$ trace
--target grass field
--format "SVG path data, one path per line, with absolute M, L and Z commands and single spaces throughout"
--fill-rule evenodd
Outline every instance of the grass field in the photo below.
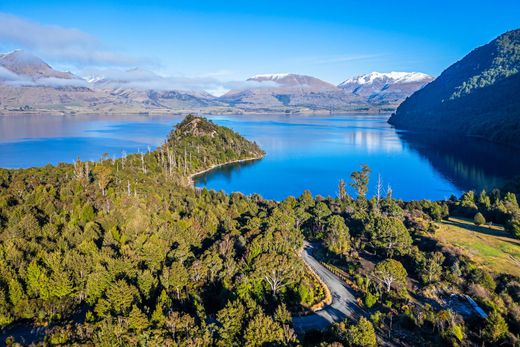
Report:
M 441 243 L 446 246 L 451 246 L 459 249 L 477 264 L 495 273 L 505 273 L 520 276 L 520 241 L 511 237 L 499 226 L 475 226 L 472 221 L 454 218 L 450 218 L 449 221 L 444 221 L 439 224 L 440 228 L 435 234 L 435 238 Z

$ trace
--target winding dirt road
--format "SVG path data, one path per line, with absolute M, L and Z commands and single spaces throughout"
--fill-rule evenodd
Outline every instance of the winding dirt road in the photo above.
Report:
M 321 279 L 330 290 L 332 298 L 332 303 L 326 306 L 322 309 L 308 316 L 293 317 L 293 324 L 295 331 L 299 334 L 303 333 L 309 330 L 321 330 L 327 327 L 332 323 L 341 321 L 348 317 L 355 317 L 359 315 L 360 310 L 352 291 L 344 282 L 318 262 L 312 255 L 315 246 L 305 241 L 301 255 L 303 259 Z

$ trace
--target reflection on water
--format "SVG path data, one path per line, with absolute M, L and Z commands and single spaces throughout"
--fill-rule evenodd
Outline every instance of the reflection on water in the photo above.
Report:
M 474 189 L 479 190 L 483 189 L 490 190 L 496 187 L 502 187 L 512 178 L 520 174 L 520 161 L 517 149 L 499 145 L 478 139 L 449 135 L 406 132 L 398 132 L 399 136 L 410 148 L 429 161 L 436 170 L 445 177 L 453 182 L 459 189 L 466 190 Z
M 384 151 L 387 152 L 403 152 L 402 142 L 396 137 L 394 133 L 385 134 L 378 132 L 367 131 L 367 129 L 362 130 L 357 130 L 352 132 L 348 132 L 345 136 L 346 143 L 355 146 L 359 148 L 366 148 L 367 152 L 371 153 L 372 152 Z
M 256 160 L 250 160 L 242 162 L 235 162 L 218 168 L 218 174 L 223 180 L 227 180 L 230 184 L 234 174 L 239 172 L 243 169 L 253 165 L 258 161 Z M 195 177 L 198 185 L 204 185 L 208 184 L 208 177 L 211 177 L 206 174 L 202 174 Z
M 374 192 L 376 176 L 380 174 L 385 187 L 391 186 L 395 196 L 405 199 L 444 199 L 453 194 L 458 195 L 464 190 L 502 186 L 503 182 L 520 173 L 520 156 L 513 150 L 474 139 L 441 138 L 410 132 L 398 132 L 386 123 L 388 115 L 342 115 L 320 116 L 254 115 L 238 116 L 209 116 L 217 123 L 234 129 L 249 139 L 257 142 L 267 153 L 266 158 L 253 162 L 237 163 L 216 169 L 196 178 L 196 185 L 230 192 L 239 191 L 245 194 L 259 193 L 267 198 L 280 200 L 290 195 L 298 196 L 307 188 L 315 194 L 336 196 L 339 179 L 349 180 L 350 172 L 358 170 L 361 163 L 369 165 L 372 170 L 369 194 Z M 61 117 L 41 116 L 0 117 L 0 167 L 19 167 L 40 166 L 48 163 L 71 162 L 78 156 L 85 160 L 96 160 L 105 152 L 119 157 L 122 151 L 130 153 L 156 146 L 162 143 L 173 125 L 180 121 L 181 117 L 153 116 L 65 116 Z

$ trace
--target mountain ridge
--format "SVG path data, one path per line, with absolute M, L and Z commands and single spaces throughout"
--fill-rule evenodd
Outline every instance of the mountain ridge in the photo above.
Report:
M 401 72 L 395 71 L 384 73 L 374 71 L 367 74 L 355 76 L 342 82 L 337 86 L 340 87 L 352 83 L 363 84 L 367 84 L 374 83 L 378 79 L 382 79 L 386 81 L 391 81 L 395 83 L 411 83 L 416 82 L 429 81 L 433 79 L 430 75 L 424 73 L 416 72 Z
M 520 28 L 503 34 L 486 44 L 473 50 L 460 60 L 451 65 L 435 80 L 412 95 L 401 104 L 389 120 L 390 124 L 402 129 L 439 130 L 451 133 L 480 137 L 499 143 L 516 146 L 520 146 L 520 104 L 518 97 L 520 90 Z
M 79 79 L 79 77 L 69 72 L 63 72 L 54 69 L 44 61 L 38 57 L 24 50 L 14 50 L 14 51 L 0 55 L 0 66 L 18 75 L 21 75 L 33 78 L 33 79 L 46 78 L 75 79 Z

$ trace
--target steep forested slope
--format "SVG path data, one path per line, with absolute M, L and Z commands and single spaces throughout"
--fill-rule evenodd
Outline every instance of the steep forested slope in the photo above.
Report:
M 488 44 L 474 50 L 460 61 L 454 64 L 444 71 L 436 80 L 415 93 L 401 104 L 394 115 L 390 118 L 389 122 L 400 128 L 438 130 L 448 131 L 454 133 L 482 137 L 493 141 L 520 146 L 520 79 L 518 75 L 520 71 L 520 30 L 516 30 L 505 33 Z

